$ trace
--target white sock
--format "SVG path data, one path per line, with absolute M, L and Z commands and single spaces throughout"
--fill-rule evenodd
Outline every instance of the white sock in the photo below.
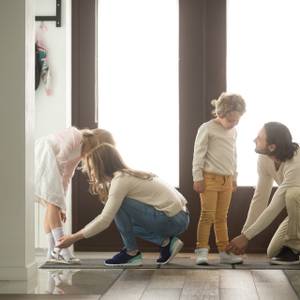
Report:
M 50 294 L 54 294 L 53 293 L 55 286 L 55 282 L 52 276 L 51 272 L 48 272 L 48 288 L 47 292 Z
M 64 232 L 63 227 L 58 227 L 53 229 L 52 228 L 52 232 L 55 242 L 55 244 L 58 244 L 58 241 L 60 237 L 64 236 Z M 67 248 L 65 248 L 60 250 L 60 254 L 66 259 L 69 260 L 72 256 L 71 251 Z
M 55 246 L 55 241 L 51 231 L 45 235 L 47 235 L 48 242 L 48 246 L 47 257 L 48 259 L 51 258 L 51 253 L 53 250 Z

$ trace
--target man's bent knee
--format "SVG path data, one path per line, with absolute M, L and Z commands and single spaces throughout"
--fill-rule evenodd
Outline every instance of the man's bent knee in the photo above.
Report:
M 270 244 L 267 249 L 267 257 L 270 258 L 274 257 L 274 256 L 278 255 L 283 246 L 284 245 L 280 246 L 275 247 L 275 246 Z

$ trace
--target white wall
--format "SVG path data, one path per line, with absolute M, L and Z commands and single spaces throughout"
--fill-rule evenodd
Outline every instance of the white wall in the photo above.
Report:
M 0 263 L 0 280 L 24 280 L 29 278 L 36 268 L 34 253 L 34 233 L 33 176 L 33 166 L 34 92 L 34 13 L 32 0 L 23 1 L 7 0 L 0 0 L 0 37 L 1 41 L 0 54 L 0 134 L 1 138 L 0 173 L 0 234 L 1 238 Z
M 41 37 L 45 45 L 48 49 L 48 55 L 51 79 L 52 96 L 47 95 L 43 84 L 41 81 L 38 89 L 35 93 L 35 108 L 36 112 L 35 125 L 35 137 L 37 138 L 49 134 L 66 127 L 70 126 L 71 121 L 71 0 L 62 0 L 62 14 L 61 27 L 56 27 L 55 22 L 43 22 L 48 30 L 40 31 L 41 22 L 36 22 L 36 33 L 41 33 L 37 36 Z M 35 237 L 37 248 L 45 248 L 47 245 L 45 235 L 43 231 L 44 208 L 35 203 L 35 228 L 36 232 Z M 35 15 L 56 15 L 56 0 L 33 0 L 35 3 Z M 70 207 L 71 199 L 69 194 L 67 201 L 67 220 L 66 229 L 70 232 L 71 224 L 71 212 Z

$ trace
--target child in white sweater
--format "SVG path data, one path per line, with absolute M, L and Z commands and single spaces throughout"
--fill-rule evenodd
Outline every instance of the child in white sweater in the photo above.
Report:
M 230 204 L 232 193 L 236 188 L 236 137 L 237 135 L 235 127 L 238 123 L 245 110 L 245 103 L 242 97 L 236 94 L 222 93 L 218 100 L 213 100 L 211 105 L 215 106 L 215 118 L 201 125 L 198 131 L 194 145 L 193 166 L 193 188 L 199 194 L 201 203 L 201 213 L 197 229 L 196 258 L 196 264 L 207 264 L 209 247 L 208 243 L 212 223 L 214 226 L 217 246 L 220 254 L 220 263 L 226 263 L 233 264 L 242 262 L 241 258 L 225 251 L 228 242 L 227 215 Z

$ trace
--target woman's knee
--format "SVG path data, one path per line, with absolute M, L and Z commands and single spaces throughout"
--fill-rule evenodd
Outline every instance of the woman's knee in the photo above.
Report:
M 184 232 L 188 229 L 190 221 L 190 216 L 187 214 L 185 214 L 181 216 L 181 221 L 179 223 L 180 227 L 180 231 L 179 235 L 180 234 Z

